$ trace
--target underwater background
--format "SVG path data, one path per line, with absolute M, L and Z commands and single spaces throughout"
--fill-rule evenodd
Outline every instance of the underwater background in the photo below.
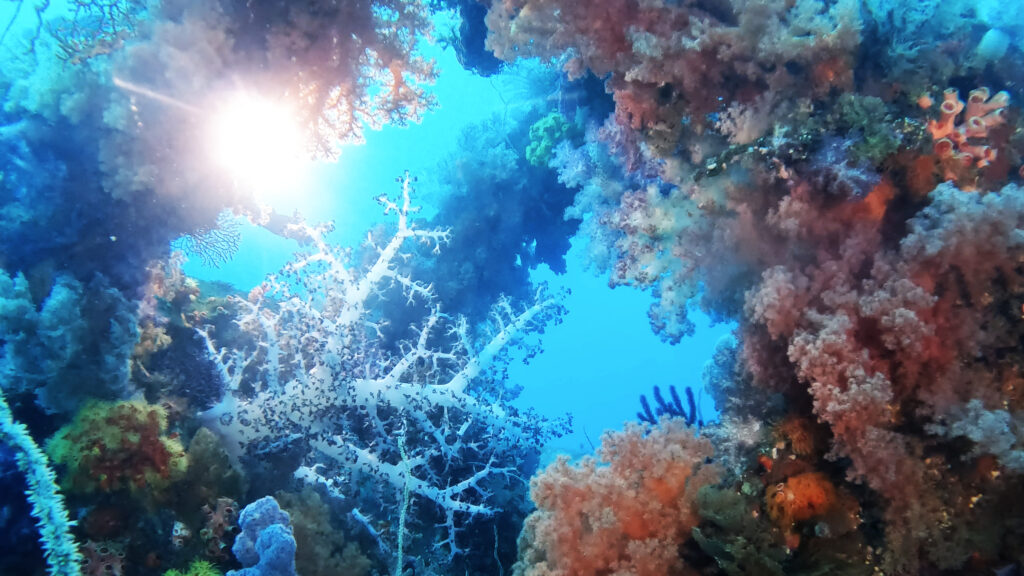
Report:
M 1020 2 L 950 0 L 0 0 L 0 575 L 324 576 L 329 575 L 1013 575 L 1024 566 L 1024 24 Z

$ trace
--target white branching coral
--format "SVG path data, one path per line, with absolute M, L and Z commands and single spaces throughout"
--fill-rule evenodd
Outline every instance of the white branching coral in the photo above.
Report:
M 460 520 L 497 511 L 488 501 L 488 481 L 494 476 L 514 476 L 517 455 L 535 448 L 544 438 L 557 432 L 553 424 L 514 410 L 507 403 L 514 394 L 501 377 L 512 347 L 536 349 L 527 336 L 564 313 L 558 297 L 540 287 L 532 302 L 520 306 L 504 299 L 495 305 L 485 328 L 472 327 L 465 318 L 448 316 L 438 308 L 432 288 L 401 271 L 408 255 L 401 252 L 407 239 L 433 245 L 437 253 L 448 239 L 448 230 L 421 230 L 410 220 L 412 181 L 406 174 L 400 199 L 378 198 L 387 213 L 395 213 L 398 227 L 388 242 L 379 245 L 371 234 L 366 245 L 377 255 L 366 267 L 349 267 L 350 254 L 326 242 L 323 229 L 303 227 L 311 247 L 253 292 L 248 300 L 234 299 L 240 314 L 236 321 L 248 342 L 222 342 L 209 326 L 200 332 L 227 388 L 224 399 L 203 416 L 250 456 L 271 452 L 283 445 L 303 445 L 307 456 L 295 475 L 308 482 L 323 484 L 336 496 L 359 499 L 353 484 L 369 478 L 381 493 L 377 498 L 399 507 L 406 486 L 414 498 L 434 502 L 448 531 L 446 551 L 456 553 L 455 530 Z M 385 335 L 391 331 L 381 307 L 394 305 L 394 293 L 403 294 L 403 305 L 425 310 L 426 318 L 408 328 L 408 338 L 391 343 Z M 406 437 L 404 456 L 396 438 Z

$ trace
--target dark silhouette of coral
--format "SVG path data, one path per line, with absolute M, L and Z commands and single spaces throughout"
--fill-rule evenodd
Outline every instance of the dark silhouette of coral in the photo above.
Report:
M 645 395 L 641 394 L 640 401 L 643 410 L 637 413 L 638 420 L 656 425 L 662 416 L 674 417 L 683 419 L 688 427 L 696 425 L 699 429 L 705 425 L 700 415 L 691 386 L 685 387 L 686 403 L 685 407 L 674 385 L 669 385 L 671 402 L 666 402 L 658 386 L 653 386 L 653 396 L 657 406 L 653 411 Z

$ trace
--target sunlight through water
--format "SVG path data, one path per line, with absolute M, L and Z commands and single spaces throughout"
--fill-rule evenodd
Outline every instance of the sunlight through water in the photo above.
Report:
M 308 157 L 302 132 L 293 112 L 285 105 L 245 92 L 239 92 L 226 98 L 222 107 L 217 110 L 210 122 L 209 143 L 213 160 L 228 174 L 236 185 L 251 192 L 257 202 L 273 206 L 286 195 L 293 195 L 303 188 L 303 182 L 308 175 L 312 162 Z

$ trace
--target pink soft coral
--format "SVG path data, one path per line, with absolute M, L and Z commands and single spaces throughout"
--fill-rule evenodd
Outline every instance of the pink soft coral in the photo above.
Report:
M 886 247 L 880 230 L 861 214 L 817 205 L 812 198 L 795 193 L 783 200 L 768 222 L 797 245 L 815 246 L 798 259 L 765 270 L 759 285 L 747 293 L 745 344 L 763 349 L 747 351 L 748 361 L 772 356 L 766 345 L 785 343 L 797 380 L 788 380 L 791 394 L 798 395 L 801 383 L 809 393 L 818 419 L 829 425 L 833 436 L 832 456 L 849 458 L 849 477 L 865 483 L 884 498 L 891 560 L 900 560 L 895 572 L 914 572 L 918 550 L 929 539 L 939 540 L 938 519 L 958 502 L 942 493 L 935 480 L 946 465 L 937 457 L 923 458 L 930 440 L 907 431 L 923 424 L 957 422 L 963 406 L 972 400 L 992 409 L 1017 402 L 1010 386 L 1019 378 L 1016 353 L 1021 333 L 1020 323 L 1004 321 L 1005 310 L 1016 308 L 1024 291 L 1024 280 L 1019 267 L 1024 249 L 1019 234 L 1024 222 L 1024 202 L 1016 186 L 979 196 L 943 183 L 929 196 L 932 203 L 907 222 L 907 233 L 896 247 Z M 971 436 L 951 427 L 936 426 L 947 435 Z M 940 489 L 948 490 L 953 481 L 947 478 Z
M 609 432 L 604 436 L 598 459 L 586 458 L 577 466 L 570 465 L 566 457 L 562 457 L 531 482 L 531 495 L 539 509 L 528 518 L 520 543 L 521 558 L 514 568 L 514 574 L 525 576 L 555 575 L 578 576 L 615 573 L 639 576 L 660 576 L 689 573 L 676 551 L 699 521 L 694 504 L 697 492 L 701 487 L 714 482 L 718 475 L 717 467 L 704 464 L 712 454 L 710 441 L 695 436 L 682 420 L 666 419 L 645 436 L 646 427 L 630 423 L 623 432 Z

